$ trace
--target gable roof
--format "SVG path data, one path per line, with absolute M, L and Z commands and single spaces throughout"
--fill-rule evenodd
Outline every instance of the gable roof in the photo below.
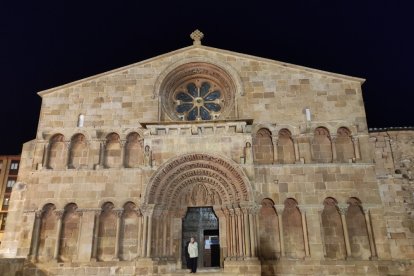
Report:
M 212 47 L 201 45 L 192 45 L 187 47 L 182 48 L 169 52 L 138 62 L 102 73 L 78 80 L 72 82 L 48 89 L 38 92 L 38 95 L 42 97 L 46 95 L 62 89 L 68 87 L 76 85 L 81 83 L 117 73 L 160 59 L 195 49 L 200 49 L 208 51 L 241 57 L 242 58 L 254 60 L 277 65 L 291 69 L 305 71 L 342 79 L 355 82 L 359 82 L 361 84 L 365 83 L 365 79 L 341 74 L 321 70 L 298 65 L 293 64 L 246 54 L 236 52 Z

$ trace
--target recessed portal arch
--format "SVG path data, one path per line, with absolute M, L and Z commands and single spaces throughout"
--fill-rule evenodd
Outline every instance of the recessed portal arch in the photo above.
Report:
M 255 257 L 257 252 L 256 216 L 259 209 L 254 202 L 253 192 L 248 179 L 242 169 L 233 161 L 225 157 L 214 154 L 198 153 L 190 153 L 173 158 L 161 166 L 152 176 L 149 181 L 144 194 L 142 210 L 145 217 L 144 222 L 146 229 L 143 236 L 146 246 L 146 257 L 173 257 L 181 264 L 182 246 L 182 223 L 188 207 L 212 207 L 219 221 L 221 266 L 225 258 L 233 258 Z

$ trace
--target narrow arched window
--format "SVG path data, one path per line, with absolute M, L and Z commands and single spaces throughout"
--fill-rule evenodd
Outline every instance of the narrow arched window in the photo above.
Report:
M 274 207 L 274 204 L 272 200 L 267 198 L 262 200 L 261 207 L 259 213 L 259 225 L 258 232 L 259 230 L 260 253 L 260 258 L 267 260 L 272 260 L 280 258 L 280 250 L 279 229 L 278 216 Z
M 138 133 L 134 132 L 132 133 L 131 133 L 127 136 L 127 140 L 125 148 L 125 166 L 131 168 L 137 167 L 143 164 L 143 155 L 142 140 Z
M 80 227 L 80 215 L 76 211 L 78 207 L 75 203 L 71 203 L 65 206 L 63 215 L 62 220 L 62 227 L 60 239 L 59 244 L 60 244 L 59 249 L 59 259 L 64 262 L 69 262 L 77 260 L 78 254 L 78 246 L 79 248 L 78 242 Z
M 313 160 L 320 163 L 328 163 L 332 162 L 332 147 L 330 139 L 329 131 L 325 128 L 323 127 L 319 127 L 315 129 L 314 136 L 312 143 Z
M 88 162 L 88 149 L 86 139 L 84 135 L 82 134 L 77 134 L 72 137 L 71 141 L 69 158 L 69 162 L 68 167 L 71 168 L 77 168 L 75 169 L 86 167 Z
M 256 134 L 253 140 L 254 160 L 255 164 L 272 164 L 273 162 L 273 150 L 272 135 L 271 133 L 268 129 L 262 128 Z
M 321 215 L 322 219 L 322 227 L 323 239 L 325 250 L 325 257 L 329 259 L 345 259 L 346 255 L 345 240 L 343 231 L 343 227 L 340 214 L 337 206 L 337 202 L 334 198 L 328 197 L 323 201 L 324 208 Z
M 351 133 L 350 130 L 344 127 L 342 127 L 337 130 L 336 144 L 337 160 L 343 162 L 347 162 L 345 163 L 351 162 L 355 157 L 354 153 L 354 149 L 351 137 Z
M 286 129 L 283 129 L 279 131 L 278 138 L 278 147 L 277 145 L 278 159 L 279 163 L 284 164 L 290 164 L 295 163 L 295 159 L 294 144 L 291 135 L 290 131 Z
M 305 248 L 303 231 L 301 214 L 299 210 L 298 205 L 296 200 L 292 198 L 287 198 L 284 203 L 284 208 L 282 216 L 285 256 L 296 259 L 303 258 L 305 257 Z
M 67 151 L 64 139 L 64 136 L 61 134 L 55 134 L 50 140 L 49 144 L 48 161 L 47 167 L 51 169 L 62 169 L 66 168 L 66 161 Z
M 107 137 L 106 139 L 106 143 L 104 156 L 105 160 L 105 167 L 110 168 L 114 168 L 118 167 L 122 164 L 121 157 L 121 147 L 120 138 L 118 134 L 114 133 L 110 133 Z

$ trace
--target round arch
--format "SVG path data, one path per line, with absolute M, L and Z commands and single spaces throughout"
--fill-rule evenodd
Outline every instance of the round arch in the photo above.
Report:
M 226 206 L 236 204 L 253 202 L 254 200 L 252 189 L 247 177 L 234 161 L 218 155 L 202 153 L 191 153 L 176 157 L 162 165 L 150 179 L 147 186 L 144 198 L 143 203 L 163 207 L 164 210 L 179 208 L 183 205 L 191 206 L 220 205 Z

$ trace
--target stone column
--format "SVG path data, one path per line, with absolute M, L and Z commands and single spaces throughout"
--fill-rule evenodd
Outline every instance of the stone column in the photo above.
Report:
M 237 233 L 236 222 L 235 210 L 234 209 L 230 209 L 229 211 L 231 226 L 232 247 L 232 256 L 235 257 L 237 256 L 238 250 L 237 251 L 238 247 L 236 237 Z
M 370 247 L 371 255 L 370 259 L 373 260 L 377 260 L 378 256 L 377 255 L 374 238 L 373 235 L 372 226 L 371 222 L 370 213 L 369 209 L 365 209 L 363 210 L 364 212 L 367 229 Z
M 305 258 L 309 258 L 310 256 L 309 244 L 308 235 L 307 225 L 305 209 L 303 208 L 301 208 L 300 211 L 301 212 L 303 236 L 304 240 L 305 254 Z
M 243 218 L 244 225 L 243 223 L 244 237 L 244 246 L 245 250 L 244 252 L 245 256 L 250 257 L 251 257 L 251 250 L 250 237 L 250 233 L 249 224 L 250 226 L 248 210 L 249 209 L 245 208 L 243 210 L 242 208 Z
M 278 162 L 278 136 L 272 136 L 273 152 L 274 156 L 273 160 L 273 164 L 277 164 Z
M 126 141 L 122 140 L 120 142 L 121 149 L 120 158 L 121 161 L 120 168 L 124 168 L 127 167 L 125 163 L 125 147 Z
M 165 215 L 163 220 L 162 221 L 162 225 L 163 227 L 162 232 L 163 230 L 162 236 L 163 245 L 162 243 L 163 252 L 162 250 L 163 256 L 167 256 L 167 227 L 168 217 L 166 216 Z
M 47 169 L 48 164 L 49 148 L 49 143 L 45 143 L 44 145 L 43 158 L 42 163 L 42 167 Z
M 142 242 L 142 215 L 140 211 L 138 210 L 136 210 L 138 218 L 138 222 L 137 245 L 137 256 L 140 257 L 142 256 L 142 250 L 141 252 Z
M 148 228 L 147 230 L 148 224 L 148 218 L 146 214 L 144 214 L 142 220 L 143 220 L 142 235 L 142 240 L 141 255 L 142 257 L 146 257 L 147 255 L 146 256 L 147 249 L 146 251 L 147 243 L 147 236 Z
M 254 236 L 255 234 L 255 230 L 254 215 L 253 208 L 250 208 L 249 213 L 249 227 L 250 241 L 251 255 L 252 257 L 256 257 L 257 256 L 256 251 L 257 253 L 256 240 Z
M 104 168 L 105 166 L 105 155 L 106 141 L 101 141 L 99 144 L 99 165 L 98 163 L 99 168 Z
M 300 161 L 299 147 L 298 142 L 298 137 L 296 137 L 292 138 L 292 139 L 294 143 L 294 149 L 295 159 L 295 163 L 299 163 Z
M 343 230 L 345 243 L 346 251 L 347 258 L 351 258 L 352 255 L 351 250 L 347 225 L 346 218 L 345 216 L 347 211 L 347 207 L 340 207 L 339 210 L 340 211 L 341 219 Z
M 99 230 L 100 218 L 101 210 L 96 210 L 95 213 L 95 219 L 94 217 L 95 223 L 94 221 L 93 236 L 92 249 L 91 260 L 94 261 L 98 261 L 97 254 L 98 245 L 99 239 L 98 234 L 99 236 Z
M 311 161 L 313 161 L 314 163 L 315 159 L 315 155 L 313 147 L 314 137 L 314 135 L 313 134 L 309 134 L 309 138 L 308 139 L 309 145 L 311 156 Z
M 152 217 L 148 216 L 147 217 L 148 222 L 147 227 L 147 240 L 146 257 L 151 257 L 151 251 L 152 233 Z
M 55 212 L 57 219 L 56 235 L 55 248 L 54 246 L 53 260 L 57 262 L 59 261 L 59 257 L 60 241 L 62 225 L 62 219 L 64 212 L 63 210 L 58 210 L 60 211 L 55 211 Z
M 337 161 L 337 157 L 336 142 L 336 135 L 330 135 L 332 155 L 332 161 L 333 163 Z
M 38 250 L 40 233 L 40 229 L 42 214 L 44 212 L 40 211 L 36 211 L 35 214 L 35 218 L 33 227 L 32 238 L 31 242 L 30 253 L 28 257 L 31 262 L 37 262 Z
M 113 260 L 115 261 L 119 261 L 120 260 L 119 256 L 120 240 L 122 216 L 123 216 L 123 210 L 116 210 L 116 219 L 117 217 L 116 224 L 116 230 L 115 243 L 115 247 Z
M 243 215 L 240 208 L 235 208 L 235 216 L 237 224 L 237 228 L 238 246 L 238 255 L 239 257 L 243 257 L 244 255 L 244 247 L 243 240 L 244 242 L 243 225 L 243 219 L 242 217 Z
M 71 163 L 71 148 L 72 144 L 71 146 L 71 141 L 66 141 L 68 142 L 65 142 L 67 152 L 66 153 L 66 161 L 65 159 L 66 164 L 65 167 L 67 168 L 71 168 L 73 167 Z
M 146 255 L 146 257 L 150 258 L 152 253 L 151 251 L 152 237 L 152 225 L 153 221 L 154 205 L 150 206 L 149 205 L 146 211 L 147 221 L 147 231 L 146 229 L 147 236 Z
M 259 224 L 259 220 L 258 213 L 260 209 L 260 208 L 257 207 L 259 206 L 255 206 L 254 209 L 254 235 L 256 246 L 256 256 L 260 256 L 259 255 L 261 249 L 261 245 L 260 243 L 258 230 Z
M 359 141 L 358 137 L 354 136 L 350 139 L 352 139 L 354 150 L 355 158 L 356 160 L 360 160 L 361 158 L 360 154 Z
M 276 207 L 278 220 L 279 228 L 279 232 L 280 248 L 281 258 L 284 258 L 285 256 L 284 240 L 283 229 L 283 219 L 282 221 L 283 208 L 278 208 L 275 206 L 274 205 L 275 209 Z
M 79 260 L 79 257 L 81 249 L 81 237 L 82 237 L 81 233 L 83 233 L 83 228 L 82 230 L 83 222 L 83 211 L 79 209 L 77 209 L 76 212 L 79 218 L 79 230 L 77 242 L 77 249 L 78 251 L 77 256 Z
M 231 220 L 229 210 L 226 208 L 224 208 L 223 211 L 225 219 L 226 227 L 226 235 L 227 253 L 227 257 L 231 257 L 233 256 L 232 247 L 231 227 Z

